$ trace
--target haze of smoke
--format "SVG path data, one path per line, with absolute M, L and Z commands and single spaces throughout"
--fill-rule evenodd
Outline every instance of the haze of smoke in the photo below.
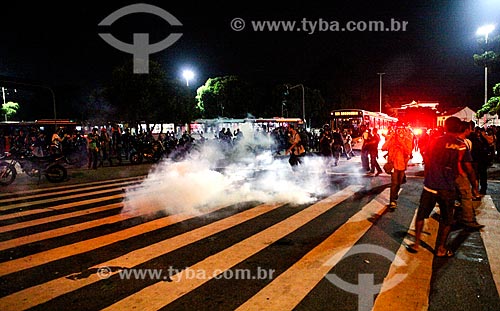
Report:
M 306 157 L 296 172 L 292 170 L 288 162 L 288 156 L 274 158 L 270 149 L 272 144 L 267 136 L 261 133 L 254 135 L 253 130 L 243 128 L 244 138 L 233 148 L 223 152 L 220 143 L 214 140 L 207 141 L 202 145 L 201 149 L 193 152 L 184 161 L 176 162 L 167 159 L 153 168 L 139 189 L 128 191 L 123 212 L 144 215 L 159 211 L 164 211 L 169 214 L 186 213 L 196 214 L 218 206 L 226 206 L 240 202 L 257 201 L 264 203 L 285 202 L 296 204 L 302 204 L 314 202 L 317 198 L 325 193 L 328 186 L 323 159 L 319 157 Z

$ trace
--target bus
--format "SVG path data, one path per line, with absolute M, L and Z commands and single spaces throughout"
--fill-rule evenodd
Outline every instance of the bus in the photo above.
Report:
M 331 111 L 330 122 L 331 129 L 339 128 L 343 132 L 349 130 L 352 132 L 351 137 L 357 137 L 361 136 L 359 129 L 361 125 L 365 125 L 369 128 L 378 128 L 380 132 L 385 130 L 389 127 L 395 125 L 398 119 L 390 116 L 384 113 L 368 111 L 361 109 L 342 109 Z

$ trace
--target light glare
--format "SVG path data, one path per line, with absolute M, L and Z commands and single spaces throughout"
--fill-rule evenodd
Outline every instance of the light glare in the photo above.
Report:
M 492 32 L 495 28 L 495 25 L 491 24 L 487 25 L 484 26 L 480 27 L 479 27 L 476 33 L 478 35 L 483 35 L 488 36 L 488 34 Z

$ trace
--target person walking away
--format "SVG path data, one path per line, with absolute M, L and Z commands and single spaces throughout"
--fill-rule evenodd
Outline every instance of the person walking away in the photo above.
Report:
M 445 135 L 441 136 L 430 142 L 430 144 L 425 162 L 424 173 L 424 187 L 421 194 L 420 201 L 415 220 L 415 242 L 407 246 L 408 251 L 414 253 L 419 250 L 420 241 L 425 219 L 429 217 L 435 206 L 438 202 L 440 211 L 439 225 L 434 254 L 438 257 L 450 257 L 454 255 L 453 251 L 447 249 L 446 243 L 450 232 L 455 206 L 455 200 L 458 198 L 456 190 L 456 177 L 463 172 L 460 163 L 467 149 L 465 144 L 456 137 L 460 133 L 461 119 L 452 116 L 445 120 Z
M 302 163 L 301 156 L 302 158 L 305 154 L 305 149 L 301 142 L 300 136 L 296 130 L 293 126 L 290 126 L 288 130 L 289 138 L 289 148 L 287 149 L 285 154 L 290 154 L 289 162 L 293 169 L 295 169 L 298 165 Z
M 369 143 L 369 145 L 370 168 L 369 175 L 372 176 L 377 176 L 381 174 L 382 173 L 382 169 L 379 164 L 377 160 L 378 158 L 378 154 L 379 144 L 381 139 L 377 128 L 373 128 L 372 131 L 372 137 Z M 375 174 L 375 170 L 377 171 Z
M 402 184 L 406 182 L 406 177 L 405 173 L 407 168 L 408 162 L 411 157 L 411 153 L 413 148 L 412 144 L 413 140 L 413 135 L 409 129 L 405 127 L 404 123 L 397 121 L 396 129 L 389 134 L 386 138 L 386 141 L 382 147 L 382 151 L 387 151 L 387 164 L 383 166 L 387 173 L 391 175 L 390 198 L 389 208 L 393 210 L 397 208 L 397 201 L 399 197 L 399 192 Z
M 332 150 L 334 161 L 334 166 L 338 166 L 338 163 L 340 159 L 340 154 L 341 156 L 343 148 L 344 144 L 344 140 L 341 133 L 340 134 L 340 129 L 337 128 L 332 134 L 332 140 L 333 138 L 332 146 Z

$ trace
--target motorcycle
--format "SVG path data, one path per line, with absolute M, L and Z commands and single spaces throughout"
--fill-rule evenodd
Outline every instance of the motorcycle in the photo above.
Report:
M 139 164 L 143 162 L 143 161 L 147 161 L 153 163 L 157 162 L 164 156 L 165 152 L 165 148 L 162 142 L 160 141 L 147 142 L 147 141 L 140 140 L 135 143 L 133 148 L 131 151 L 129 160 L 133 164 Z
M 31 177 L 38 177 L 38 181 L 39 183 L 43 174 L 49 182 L 57 183 L 66 180 L 67 176 L 67 170 L 63 165 L 59 164 L 64 162 L 64 156 L 60 155 L 51 155 L 40 157 L 34 156 L 30 150 L 17 150 L 13 148 L 10 153 L 6 153 L 6 155 L 0 158 L 0 186 L 6 186 L 12 183 L 15 179 L 17 175 L 16 165 L 19 165 L 22 171 Z

